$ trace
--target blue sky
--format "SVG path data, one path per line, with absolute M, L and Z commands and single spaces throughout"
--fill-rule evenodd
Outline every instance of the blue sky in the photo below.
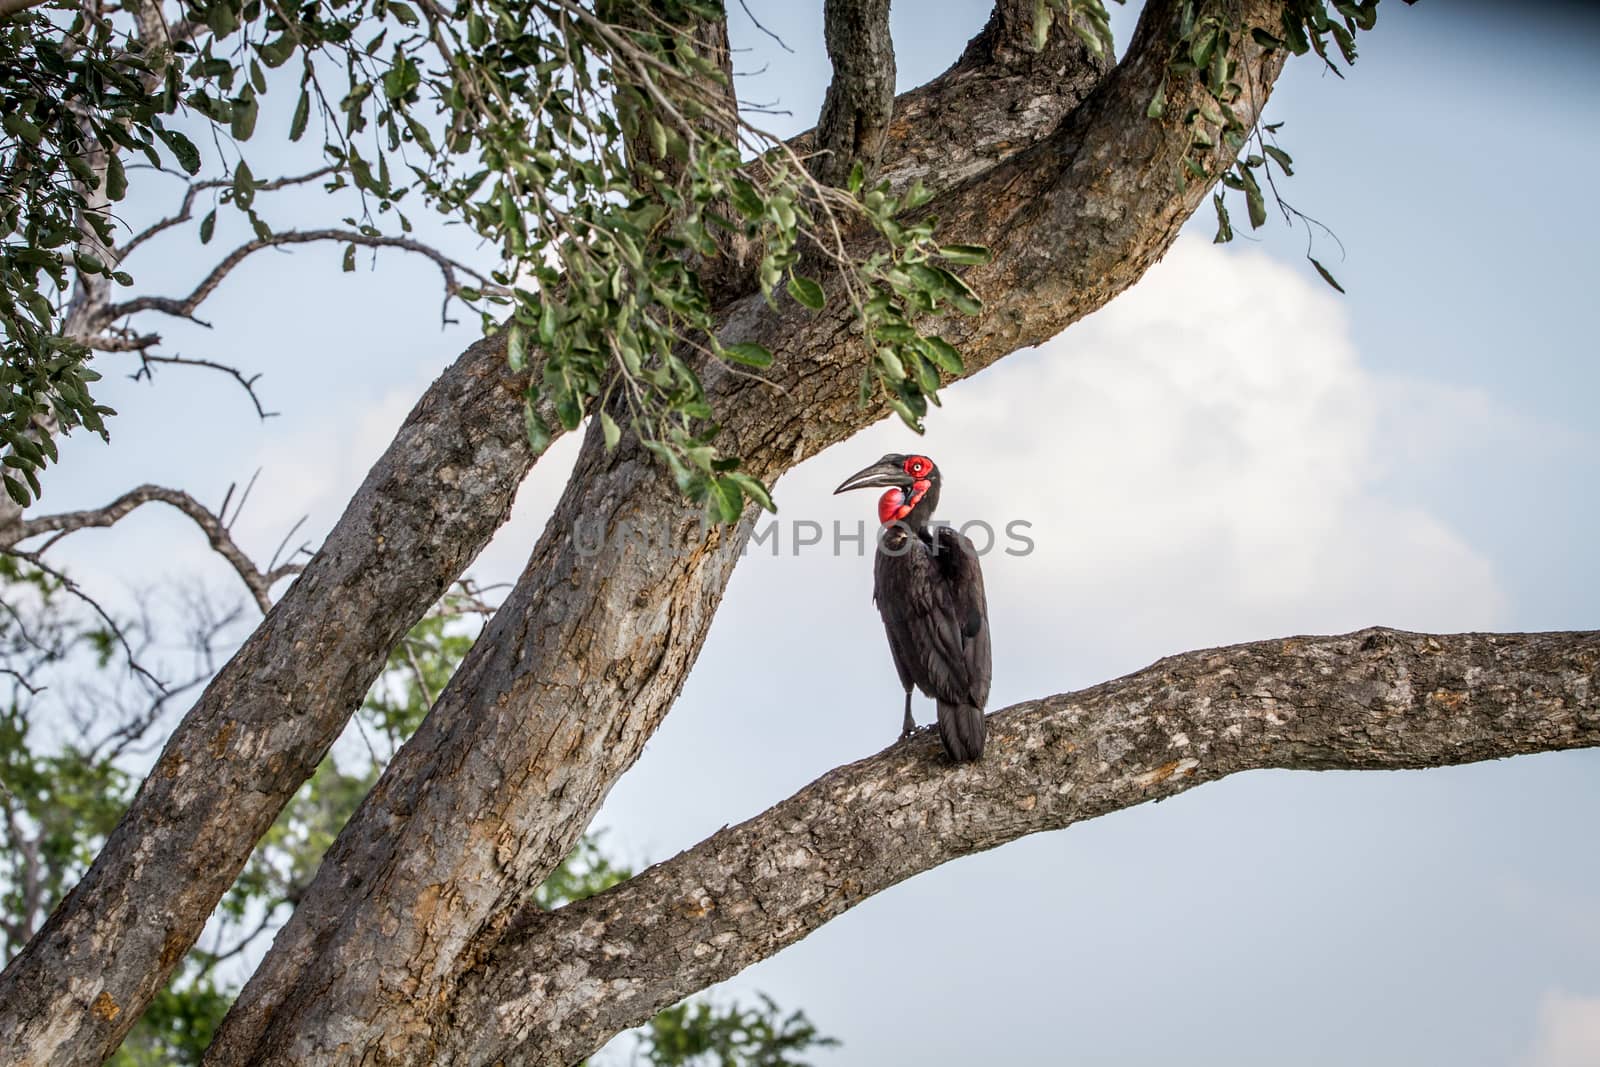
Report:
M 1060 338 L 951 389 L 924 442 L 886 423 L 798 467 L 777 486 L 784 519 L 871 520 L 870 501 L 828 495 L 840 478 L 885 451 L 918 448 L 942 463 L 948 516 L 1029 520 L 1038 550 L 1025 558 L 987 558 L 997 671 L 992 706 L 1101 681 L 1183 648 L 1380 623 L 1433 630 L 1592 628 L 1600 585 L 1597 439 L 1593 177 L 1600 162 L 1600 33 L 1582 5 L 1388 4 L 1347 80 L 1299 61 L 1282 80 L 1271 111 L 1298 166 L 1287 196 L 1340 234 L 1347 257 L 1319 238 L 1319 251 L 1349 292 L 1333 294 L 1303 260 L 1305 234 L 1274 219 L 1261 235 L 1215 249 L 1206 209 L 1143 283 Z M 719 993 L 765 990 L 845 1040 L 822 1064 L 1082 1063 L 1575 1065 L 1600 1063 L 1599 754 L 1590 751 L 1414 774 L 1254 774 L 954 863 L 880 895 Z M 440 331 L 432 268 L 391 255 L 343 276 L 334 247 L 254 259 L 206 307 L 217 331 L 174 325 L 163 332 L 183 354 L 221 356 L 263 373 L 263 397 L 283 415 L 262 426 L 224 382 L 168 372 L 155 390 L 108 374 L 115 447 L 75 438 L 46 490 L 50 509 L 99 504 L 139 480 L 178 485 L 215 504 L 227 484 L 263 469 L 239 536 L 264 555 L 299 514 L 320 537 L 422 388 L 474 334 L 471 324 Z M 682 700 L 599 816 L 611 846 L 635 864 L 659 860 L 896 737 L 900 697 L 870 597 L 870 559 L 813 551 L 782 555 L 743 562 Z M 810 126 L 827 80 L 818 4 L 751 3 L 794 54 L 756 33 L 734 6 L 733 29 L 745 97 L 790 109 L 767 123 L 782 132 Z M 192 528 L 154 512 L 63 544 L 75 573 L 104 587 L 129 590 L 182 574 L 232 589 Z M 900 3 L 893 19 L 902 88 L 939 73 L 986 18 L 987 3 Z M 513 578 L 562 483 L 576 443 L 567 439 L 536 467 L 510 524 L 477 564 L 486 580 Z M 206 263 L 186 237 L 152 245 L 140 282 L 182 288 Z M 314 193 L 280 201 L 281 218 L 320 208 Z M 1126 41 L 1135 11 L 1117 11 L 1117 39 Z

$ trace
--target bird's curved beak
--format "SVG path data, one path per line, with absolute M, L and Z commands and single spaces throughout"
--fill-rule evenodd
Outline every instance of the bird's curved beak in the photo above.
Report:
M 890 460 L 881 460 L 876 463 L 858 472 L 847 479 L 835 490 L 835 495 L 855 489 L 874 487 L 909 487 L 913 480 L 898 463 Z

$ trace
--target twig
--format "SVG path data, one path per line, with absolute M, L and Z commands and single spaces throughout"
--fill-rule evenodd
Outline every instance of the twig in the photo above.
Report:
M 37 553 L 20 553 L 10 546 L 41 534 L 57 533 L 48 544 L 53 544 L 63 536 L 87 528 L 112 526 L 141 505 L 154 501 L 165 503 L 183 512 L 205 533 L 212 548 L 230 564 L 243 581 L 263 613 L 271 608 L 270 588 L 273 582 L 303 570 L 300 564 L 283 564 L 263 574 L 236 543 L 220 517 L 207 509 L 186 492 L 148 484 L 131 490 L 104 507 L 26 519 L 13 529 L 10 545 L 0 547 L 34 563 L 59 578 L 63 576 L 37 562 Z
M 81 589 L 74 580 L 61 571 L 43 561 L 38 554 L 8 547 L 5 552 L 25 561 L 57 580 L 68 593 L 90 607 L 104 622 L 110 634 L 123 649 L 130 669 L 145 679 L 159 692 L 166 692 L 167 688 L 163 682 L 140 663 L 121 625 L 92 597 Z
M 454 296 L 462 287 L 457 274 L 464 274 L 476 281 L 484 291 L 502 293 L 506 291 L 476 270 L 449 257 L 427 244 L 409 238 L 367 234 L 339 229 L 321 229 L 302 231 L 286 231 L 246 242 L 224 257 L 189 295 L 181 298 L 145 296 L 106 306 L 95 317 L 95 328 L 103 329 L 118 320 L 140 312 L 155 311 L 210 326 L 196 317 L 196 310 L 237 266 L 252 254 L 267 248 L 319 242 L 338 242 L 373 248 L 393 247 L 425 256 L 438 266 L 444 279 L 447 297 Z

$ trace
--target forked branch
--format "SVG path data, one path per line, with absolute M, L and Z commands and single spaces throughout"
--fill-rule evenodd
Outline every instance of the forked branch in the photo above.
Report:
M 104 507 L 42 516 L 24 520 L 6 531 L 8 542 L 0 547 L 7 550 L 24 540 L 47 534 L 56 534 L 45 546 L 81 529 L 112 526 L 142 505 L 151 502 L 163 502 L 183 512 L 205 533 L 211 546 L 239 575 L 264 614 L 271 606 L 270 588 L 279 580 L 299 573 L 304 567 L 298 562 L 273 563 L 264 571 L 259 569 L 232 538 L 230 521 L 222 514 L 213 513 L 186 492 L 148 484 L 131 490 Z

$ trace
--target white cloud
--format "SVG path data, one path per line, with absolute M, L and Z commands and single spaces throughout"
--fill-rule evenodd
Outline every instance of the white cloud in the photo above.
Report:
M 1537 1028 L 1531 1051 L 1522 1060 L 1522 1067 L 1593 1067 L 1600 1062 L 1600 996 L 1581 996 L 1559 991 L 1548 991 L 1541 997 L 1537 1015 Z
M 1022 560 L 992 553 L 985 562 L 997 635 L 1021 637 L 1031 659 L 1068 647 L 1089 678 L 1182 648 L 1289 632 L 1346 630 L 1373 623 L 1454 630 L 1493 626 L 1505 600 L 1490 564 L 1443 521 L 1376 488 L 1392 449 L 1384 416 L 1399 385 L 1363 366 L 1347 334 L 1344 304 L 1302 272 L 1255 251 L 1233 252 L 1185 238 L 1137 287 L 1059 338 L 952 389 L 922 442 L 895 425 L 883 425 L 811 462 L 784 484 L 780 504 L 809 507 L 858 459 L 889 450 L 928 450 L 946 474 L 943 510 L 950 518 L 1029 519 L 1038 550 Z M 1404 396 L 1421 417 L 1500 419 L 1484 398 L 1430 397 L 1428 384 L 1409 381 Z M 1406 432 L 1427 434 L 1413 419 Z

